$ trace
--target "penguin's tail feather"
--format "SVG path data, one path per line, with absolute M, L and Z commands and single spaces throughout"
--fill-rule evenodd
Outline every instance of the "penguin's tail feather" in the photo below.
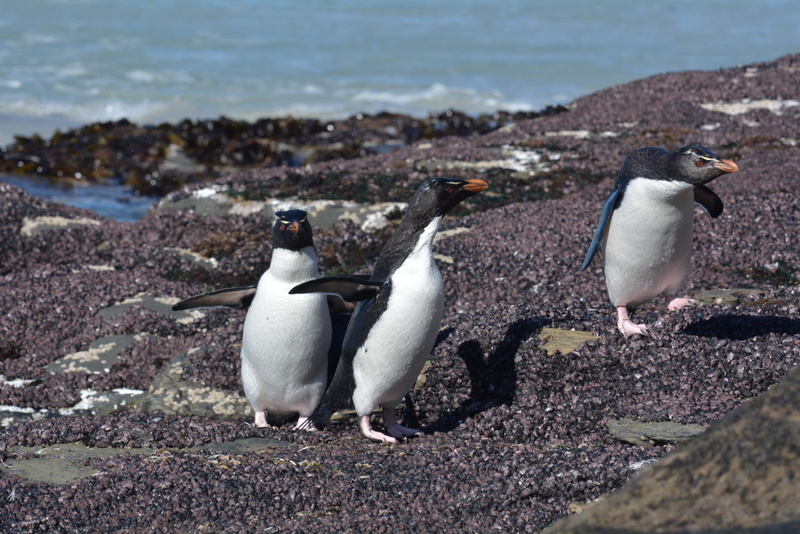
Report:
M 330 419 L 334 412 L 334 410 L 326 406 L 323 401 L 312 413 L 304 425 L 306 427 L 312 426 L 318 429 L 327 429 L 330 425 Z
M 319 405 L 312 413 L 304 425 L 306 429 L 311 424 L 318 429 L 324 429 L 329 427 L 331 418 L 335 411 L 340 409 L 353 407 L 352 398 L 355 387 L 355 383 L 352 368 L 352 362 L 343 358 L 338 365 L 332 381 L 325 393 Z

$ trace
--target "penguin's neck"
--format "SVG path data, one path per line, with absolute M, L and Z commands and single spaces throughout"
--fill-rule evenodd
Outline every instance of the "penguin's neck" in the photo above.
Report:
M 408 259 L 421 257 L 426 255 L 432 259 L 432 244 L 442 218 L 440 215 L 432 219 L 426 226 L 419 228 L 419 221 L 415 224 L 404 220 L 387 243 L 380 255 L 373 274 L 373 280 L 385 280 Z
M 424 255 L 428 255 L 432 256 L 432 248 L 433 240 L 438 230 L 442 217 L 435 217 L 422 231 L 416 243 L 416 245 L 412 251 L 412 254 Z
M 270 275 L 276 279 L 292 283 L 300 283 L 310 279 L 319 277 L 317 257 L 314 247 L 309 246 L 296 251 L 283 248 L 277 248 L 273 249 L 272 258 L 269 269 Z
M 653 180 L 642 178 L 636 178 L 641 181 L 642 193 L 654 200 L 663 202 L 676 203 L 681 203 L 688 197 L 693 196 L 693 185 L 685 182 L 674 180 Z M 635 187 L 640 184 L 636 184 Z

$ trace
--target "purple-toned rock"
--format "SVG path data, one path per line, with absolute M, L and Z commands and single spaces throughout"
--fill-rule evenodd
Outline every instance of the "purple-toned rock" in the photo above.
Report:
M 789 407 L 796 406 L 796 372 L 776 387 L 800 362 L 800 277 L 797 125 L 800 119 L 796 88 L 799 54 L 741 68 L 667 74 L 613 87 L 575 101 L 566 112 L 515 122 L 484 135 L 421 140 L 389 153 L 224 174 L 209 184 L 190 185 L 170 196 L 171 209 L 153 208 L 139 223 L 114 223 L 87 211 L 41 201 L 11 186 L 0 185 L 0 419 L 0 454 L 8 466 L 0 476 L 1 523 L 6 531 L 83 530 L 197 531 L 491 531 L 536 532 L 626 483 L 641 466 L 660 460 L 626 492 L 632 506 L 654 507 L 648 482 L 675 472 L 677 462 L 692 467 L 689 476 L 669 476 L 656 495 L 671 508 L 658 527 L 673 531 L 710 528 L 683 481 L 690 479 L 710 507 L 743 497 L 739 486 L 720 481 L 752 481 L 752 466 L 770 460 L 757 474 L 782 489 L 781 499 L 766 491 L 746 498 L 764 521 L 731 515 L 724 528 L 777 528 L 796 520 L 783 474 L 794 472 L 795 431 Z M 367 443 L 351 421 L 334 421 L 332 430 L 294 433 L 290 421 L 274 429 L 252 429 L 239 382 L 242 311 L 223 309 L 174 314 L 169 307 L 179 299 L 213 289 L 254 283 L 270 261 L 270 212 L 246 209 L 246 202 L 330 200 L 355 203 L 406 202 L 424 178 L 437 175 L 487 180 L 491 187 L 444 222 L 434 248 L 446 284 L 445 319 L 431 358 L 404 408 L 406 422 L 424 433 L 394 448 Z M 584 273 L 578 270 L 623 157 L 640 146 L 677 147 L 697 142 L 738 163 L 741 172 L 714 181 L 726 211 L 713 220 L 697 209 L 692 265 L 682 293 L 698 298 L 702 305 L 670 313 L 660 301 L 643 306 L 634 313 L 653 330 L 652 338 L 626 340 L 617 332 L 598 261 Z M 376 231 L 339 216 L 314 232 L 324 274 L 369 273 L 397 218 Z M 714 428 L 677 446 L 660 437 L 638 446 L 613 437 L 608 423 L 625 419 L 645 423 L 669 422 Z M 86 446 L 76 476 L 67 483 L 20 477 L 60 443 Z M 585 523 L 594 529 L 648 530 L 629 515 L 601 523 L 602 501 Z M 198 209 L 190 200 L 209 187 L 224 197 L 225 213 Z M 708 460 L 722 450 L 727 461 Z

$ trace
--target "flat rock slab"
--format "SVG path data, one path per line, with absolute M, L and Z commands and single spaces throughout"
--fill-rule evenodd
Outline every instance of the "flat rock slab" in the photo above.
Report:
M 714 289 L 702 291 L 693 297 L 701 304 L 712 305 L 726 305 L 730 306 L 735 305 L 745 298 L 751 296 L 763 295 L 763 291 L 757 289 L 745 288 L 732 288 L 730 289 Z
M 89 464 L 91 459 L 109 459 L 125 455 L 141 455 L 145 457 L 176 452 L 184 452 L 200 454 L 212 461 L 218 461 L 222 455 L 239 455 L 247 453 L 259 453 L 287 446 L 287 442 L 266 438 L 242 438 L 227 442 L 211 443 L 186 448 L 158 449 L 146 447 L 121 448 L 103 447 L 89 447 L 79 443 L 58 443 L 46 446 L 25 446 L 10 448 L 7 453 L 19 456 L 6 461 L 0 469 L 4 472 L 14 474 L 26 480 L 54 484 L 68 484 L 91 476 L 98 472 L 98 468 Z M 232 462 L 228 457 L 227 461 Z
M 184 379 L 183 374 L 187 364 L 186 355 L 181 354 L 176 356 L 165 370 L 156 377 L 148 391 L 138 401 L 137 408 L 145 413 L 160 412 L 168 414 L 187 415 L 192 414 L 223 419 L 242 420 L 252 417 L 253 413 L 247 399 L 233 392 L 215 388 Z
M 134 306 L 140 306 L 144 308 L 169 317 L 182 324 L 188 324 L 204 316 L 204 312 L 197 310 L 182 310 L 176 311 L 171 308 L 181 299 L 174 297 L 160 297 L 141 292 L 128 299 L 116 303 L 97 312 L 98 316 L 104 318 L 114 317 L 123 314 L 128 309 Z
M 87 350 L 69 354 L 47 365 L 46 369 L 52 373 L 78 372 L 85 373 L 98 373 L 109 370 L 110 366 L 116 361 L 123 350 L 144 338 L 144 334 L 134 335 L 112 335 L 103 337 L 91 342 Z
M 695 424 L 681 424 L 668 421 L 664 422 L 642 422 L 625 418 L 617 420 L 608 421 L 607 426 L 610 433 L 616 438 L 622 441 L 637 445 L 649 446 L 658 443 L 675 443 L 687 440 L 698 435 L 704 431 L 704 426 Z
M 552 328 L 542 328 L 539 337 L 544 343 L 541 347 L 546 350 L 549 356 L 558 353 L 567 354 L 577 349 L 588 341 L 594 340 L 598 337 L 590 332 Z
M 89 465 L 88 460 L 94 458 L 110 458 L 123 454 L 142 454 L 146 456 L 153 454 L 154 450 L 149 448 L 129 448 L 125 449 L 88 447 L 79 443 L 58 443 L 41 447 L 22 447 L 12 448 L 9 452 L 23 455 L 31 453 L 32 457 L 25 457 L 10 459 L 6 461 L 3 467 L 4 472 L 17 475 L 27 480 L 57 484 L 67 484 L 93 475 L 98 469 Z

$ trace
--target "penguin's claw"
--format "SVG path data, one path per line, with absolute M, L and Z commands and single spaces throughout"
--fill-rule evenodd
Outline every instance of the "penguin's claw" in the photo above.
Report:
M 363 435 L 369 439 L 377 442 L 388 443 L 396 443 L 397 441 L 395 438 L 374 430 L 371 427 L 369 414 L 360 417 L 359 421 L 359 425 Z
M 625 337 L 626 339 L 634 335 L 647 336 L 651 335 L 647 329 L 646 325 L 642 324 L 635 324 L 631 321 L 626 319 L 618 322 L 618 327 L 620 331 Z
M 667 297 L 668 302 L 667 307 L 669 311 L 677 311 L 688 305 L 694 305 L 697 301 L 694 299 L 690 299 L 674 297 Z
M 617 307 L 618 319 L 617 325 L 620 332 L 624 335 L 626 339 L 634 335 L 647 336 L 651 335 L 647 329 L 646 325 L 642 324 L 634 324 L 630 319 L 627 307 L 623 305 Z
M 419 430 L 406 427 L 399 424 L 397 419 L 395 410 L 391 408 L 383 408 L 384 425 L 388 433 L 395 438 L 404 439 L 409 437 L 419 432 Z
M 407 438 L 416 434 L 420 431 L 419 430 L 405 427 L 397 423 L 385 426 L 387 431 L 391 436 L 401 439 Z

